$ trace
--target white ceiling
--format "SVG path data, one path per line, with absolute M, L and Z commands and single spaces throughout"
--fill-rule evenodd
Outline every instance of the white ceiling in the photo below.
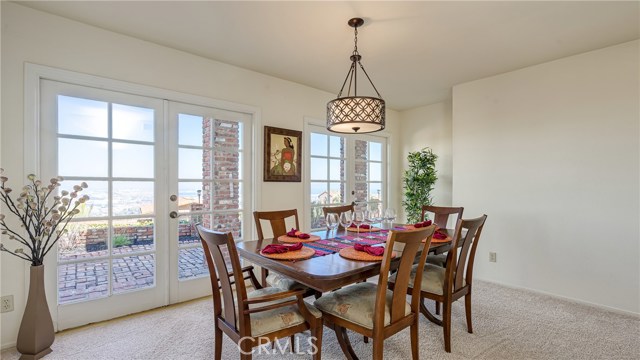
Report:
M 365 68 L 390 108 L 402 110 L 448 99 L 453 85 L 624 42 L 639 38 L 639 2 L 534 2 L 413 2 L 401 1 L 379 2 L 364 1 L 338 2 L 288 2 L 150 1 L 66 2 L 52 1 L 30 2 L 20 4 L 106 29 L 212 59 L 303 84 L 337 94 L 350 64 L 349 57 L 353 48 L 353 29 L 346 24 L 350 17 L 363 17 L 366 23 L 359 31 L 359 48 Z M 360 81 L 359 94 L 368 95 L 373 92 Z

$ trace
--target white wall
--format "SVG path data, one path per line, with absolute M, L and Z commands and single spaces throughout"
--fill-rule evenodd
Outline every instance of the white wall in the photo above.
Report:
M 545 292 L 634 313 L 640 313 L 639 152 L 639 41 L 634 41 L 456 86 L 453 90 L 453 203 L 465 205 L 465 217 L 489 215 L 478 250 L 475 275 L 479 278 Z M 488 263 L 488 251 L 497 251 L 497 263 Z
M 452 134 L 451 101 L 445 101 L 401 112 L 401 142 L 399 151 L 402 158 L 402 169 L 407 169 L 408 165 L 407 156 L 409 152 L 417 151 L 429 146 L 438 157 L 436 167 L 438 178 L 432 196 L 434 205 L 447 206 L 452 206 Z M 407 218 L 403 208 L 400 213 L 402 222 Z M 401 181 L 397 185 L 397 191 L 403 192 Z
M 2 8 L 2 165 L 14 180 L 24 175 L 23 148 L 24 115 L 23 111 L 24 63 L 29 62 L 114 79 L 258 107 L 261 112 L 262 125 L 302 130 L 304 116 L 319 119 L 325 118 L 325 103 L 336 95 L 305 86 L 210 60 L 36 11 L 17 4 L 2 1 Z M 25 302 L 25 264 L 2 253 L 0 294 L 5 295 L 14 294 L 16 311 L 1 315 L 1 342 L 3 347 L 14 342 Z M 303 187 L 305 183 L 262 183 L 262 174 L 257 174 L 253 181 L 258 182 L 260 209 L 298 208 L 306 221 L 307 211 L 303 207 Z M 397 132 L 398 112 L 387 109 L 387 133 Z M 398 161 L 393 161 L 390 174 L 398 174 L 400 166 Z M 390 159 L 400 159 L 392 140 Z M 399 208 L 399 199 L 394 192 L 389 202 Z M 399 181 L 394 176 L 392 183 Z

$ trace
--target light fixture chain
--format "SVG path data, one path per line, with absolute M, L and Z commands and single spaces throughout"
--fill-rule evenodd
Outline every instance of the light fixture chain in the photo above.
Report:
M 358 37 L 357 39 L 358 33 L 357 27 L 355 27 L 354 30 L 354 48 L 353 55 L 358 55 L 358 51 L 357 47 Z

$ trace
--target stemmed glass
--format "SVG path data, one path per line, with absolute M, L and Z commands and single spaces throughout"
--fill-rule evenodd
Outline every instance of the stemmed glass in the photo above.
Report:
M 382 226 L 381 222 L 382 220 L 382 215 L 381 217 L 380 212 L 378 209 L 374 209 L 370 211 L 369 212 L 369 219 L 370 219 L 372 224 L 380 224 L 381 228 Z
M 352 221 L 352 216 L 351 211 L 347 211 L 342 213 L 341 212 L 339 219 L 340 224 L 343 228 L 346 232 L 346 230 L 350 225 Z
M 384 219 L 386 220 L 392 225 L 394 220 L 396 219 L 396 213 L 395 209 L 391 208 L 387 208 L 385 211 L 384 215 Z
M 365 215 L 364 211 L 358 210 L 352 212 L 352 223 L 356 225 L 358 234 L 357 238 L 360 240 L 361 239 L 360 234 L 360 228 L 361 224 L 363 224 L 365 220 Z
M 331 235 L 330 234 L 332 230 L 336 230 L 339 224 L 339 219 L 337 214 L 335 213 L 328 213 L 325 220 L 329 235 Z M 334 238 L 337 234 L 337 231 L 335 232 L 334 233 Z

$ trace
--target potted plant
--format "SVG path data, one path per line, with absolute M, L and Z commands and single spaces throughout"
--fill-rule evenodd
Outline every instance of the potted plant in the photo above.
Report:
M 4 170 L 0 168 L 0 200 L 4 206 L 1 211 L 15 215 L 19 220 L 20 228 L 10 229 L 5 213 L 0 213 L 0 229 L 5 238 L 19 243 L 18 247 L 12 250 L 6 247 L 4 243 L 0 243 L 0 250 L 31 263 L 29 291 L 26 305 L 19 331 L 16 346 L 23 358 L 38 359 L 52 351 L 50 347 L 54 340 L 54 329 L 46 298 L 44 283 L 44 259 L 64 233 L 70 220 L 81 211 L 79 207 L 88 200 L 90 196 L 78 194 L 88 185 L 84 182 L 74 186 L 71 192 L 65 190 L 58 192 L 63 178 L 57 177 L 50 179 L 49 183 L 44 183 L 33 174 L 27 175 L 28 183 L 20 189 L 15 191 L 7 185 L 9 179 L 3 174 Z
M 404 207 L 408 223 L 415 223 L 421 220 L 422 205 L 432 205 L 431 193 L 437 180 L 437 172 L 435 168 L 437 157 L 430 148 L 423 148 L 422 150 L 409 153 L 407 158 L 409 165 L 408 169 L 404 171 L 403 180 L 404 198 L 402 202 Z

